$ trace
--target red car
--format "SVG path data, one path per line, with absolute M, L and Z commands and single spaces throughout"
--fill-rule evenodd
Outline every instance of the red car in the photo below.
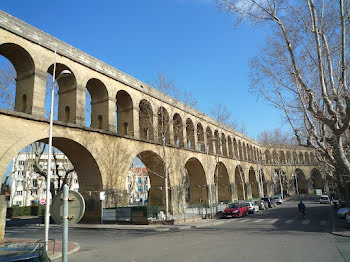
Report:
M 248 214 L 248 210 L 247 205 L 244 204 L 246 203 L 233 203 L 229 205 L 228 208 L 225 209 L 223 213 L 223 218 L 226 218 L 227 216 L 236 217 L 247 216 Z

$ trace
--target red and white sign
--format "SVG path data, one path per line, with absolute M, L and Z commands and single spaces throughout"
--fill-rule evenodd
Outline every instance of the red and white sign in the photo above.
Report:
M 46 199 L 41 199 L 40 202 L 41 205 L 45 205 L 46 203 Z

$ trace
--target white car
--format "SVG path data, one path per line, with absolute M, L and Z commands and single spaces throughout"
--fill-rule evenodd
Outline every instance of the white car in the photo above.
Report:
M 342 218 L 343 218 L 348 214 L 346 213 L 350 212 L 350 208 L 348 207 L 344 207 L 346 208 L 341 208 L 337 211 L 337 215 Z
M 274 197 L 275 202 L 278 204 L 282 204 L 283 202 L 282 198 L 280 197 Z
M 330 200 L 328 196 L 326 195 L 322 195 L 320 198 L 320 204 L 330 204 Z
M 248 213 L 252 213 L 254 214 L 255 212 L 259 212 L 259 206 L 253 202 L 247 202 Z

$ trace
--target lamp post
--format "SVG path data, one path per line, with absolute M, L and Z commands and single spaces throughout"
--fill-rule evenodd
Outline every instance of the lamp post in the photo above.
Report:
M 212 199 L 211 182 L 211 176 L 209 172 L 209 145 L 208 143 L 206 149 L 207 157 L 207 172 L 209 180 L 209 203 L 210 215 L 212 218 L 212 205 L 211 207 Z
M 50 119 L 49 134 L 49 142 L 48 161 L 48 165 L 46 181 L 46 198 L 45 219 L 45 233 L 44 237 L 45 247 L 46 253 L 48 250 L 48 239 L 50 211 L 50 197 L 49 199 L 50 193 L 51 171 L 51 165 L 52 143 L 52 138 L 53 118 L 54 96 L 54 89 L 57 82 L 60 77 L 71 75 L 71 73 L 69 70 L 65 70 L 61 71 L 61 72 L 57 78 L 55 78 L 56 64 L 56 51 L 55 49 L 55 54 L 54 65 L 52 82 L 51 99 Z

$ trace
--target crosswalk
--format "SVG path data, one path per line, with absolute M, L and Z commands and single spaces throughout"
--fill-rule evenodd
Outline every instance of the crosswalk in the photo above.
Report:
M 309 225 L 313 225 L 326 226 L 330 225 L 328 220 L 310 219 L 305 218 L 303 219 L 298 218 L 290 219 L 285 219 L 257 218 L 243 218 L 245 219 L 233 220 L 238 222 L 239 223 L 245 223 L 264 224 L 271 224 L 280 223 L 288 225 L 292 224 Z

